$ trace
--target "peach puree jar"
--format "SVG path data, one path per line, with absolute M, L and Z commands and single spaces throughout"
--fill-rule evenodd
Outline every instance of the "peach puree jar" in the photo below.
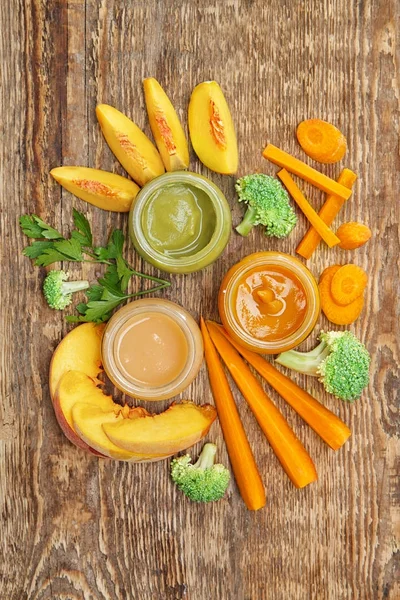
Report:
M 312 332 L 320 315 L 320 298 L 317 282 L 309 270 L 297 259 L 292 256 L 278 252 L 260 252 L 249 255 L 233 266 L 226 274 L 221 285 L 218 299 L 219 313 L 224 327 L 235 341 L 246 348 L 259 353 L 274 354 L 288 350 L 297 346 Z
M 203 358 L 203 344 L 200 329 L 190 314 L 180 306 L 167 300 L 146 298 L 131 302 L 116 312 L 107 324 L 102 341 L 102 360 L 106 374 L 117 388 L 128 395 L 139 399 L 153 401 L 169 399 L 183 391 L 197 377 Z

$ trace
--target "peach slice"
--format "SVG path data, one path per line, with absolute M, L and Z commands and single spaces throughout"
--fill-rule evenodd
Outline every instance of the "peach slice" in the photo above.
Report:
M 190 99 L 188 113 L 188 122 L 191 142 L 198 157 L 205 166 L 214 171 L 224 174 L 232 174 L 236 172 L 238 167 L 238 149 L 235 131 L 230 111 L 223 93 L 218 83 L 214 81 L 208 81 L 195 86 Z
M 216 412 L 215 408 L 207 404 L 200 406 L 187 401 L 177 404 L 173 404 L 163 413 L 149 416 L 145 415 L 138 418 L 121 420 L 117 422 L 103 424 L 103 429 L 108 438 L 117 446 L 126 450 L 140 454 L 172 455 L 193 445 L 205 436 L 216 417 Z
M 156 148 L 148 138 L 135 123 L 122 113 L 113 107 L 105 104 L 101 104 L 96 107 L 96 114 L 104 136 L 111 150 L 127 172 L 138 185 L 142 186 L 149 181 L 164 173 L 165 169 L 159 153 Z
M 110 396 L 106 396 L 97 386 L 97 381 L 92 379 L 82 372 L 78 371 L 69 371 L 63 374 L 57 387 L 53 402 L 54 411 L 58 422 L 65 436 L 75 445 L 88 451 L 93 451 L 93 448 L 88 444 L 77 434 L 73 424 L 72 415 L 72 409 L 75 404 L 80 401 L 84 401 L 92 405 L 108 410 L 113 410 L 114 404 Z
M 141 454 L 130 452 L 119 447 L 112 443 L 103 430 L 103 425 L 117 423 L 129 419 L 140 418 L 134 414 L 139 410 L 139 415 L 143 415 L 150 416 L 148 412 L 141 408 L 131 409 L 126 405 L 123 407 L 115 404 L 111 410 L 104 410 L 98 406 L 85 402 L 77 402 L 72 409 L 72 417 L 75 430 L 78 434 L 90 447 L 94 448 L 106 456 L 114 459 L 135 462 L 147 462 L 161 460 L 170 455 Z
M 150 124 L 152 132 L 163 162 L 167 171 L 173 171 L 187 169 L 189 165 L 189 154 L 188 145 L 185 134 L 177 114 L 169 98 L 157 80 L 153 78 L 146 78 L 143 83 L 146 105 Z
M 101 170 L 91 168 L 71 166 L 53 168 L 50 173 L 57 182 L 70 192 L 81 199 L 102 209 L 114 212 L 128 212 L 136 196 L 140 189 L 138 185 L 126 178 L 116 174 Z
M 63 374 L 71 370 L 81 371 L 94 380 L 102 370 L 101 363 L 101 341 L 105 324 L 96 325 L 93 323 L 84 323 L 71 330 L 63 339 L 59 344 L 53 354 L 50 366 L 49 378 L 50 396 L 54 400 L 55 393 L 60 380 Z

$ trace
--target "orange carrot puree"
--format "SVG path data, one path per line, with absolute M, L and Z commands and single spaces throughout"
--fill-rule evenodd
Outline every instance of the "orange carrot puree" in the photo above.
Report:
M 303 321 L 306 313 L 307 305 L 306 293 L 299 279 L 290 271 L 284 267 L 268 265 L 269 266 L 258 266 L 244 274 L 238 283 L 234 300 L 234 310 L 236 318 L 246 332 L 253 337 L 260 340 L 269 341 L 279 340 L 288 336 L 299 328 Z

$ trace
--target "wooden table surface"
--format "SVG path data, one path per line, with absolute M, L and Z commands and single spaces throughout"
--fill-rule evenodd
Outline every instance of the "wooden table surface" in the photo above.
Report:
M 0 3 L 1 105 L 1 312 L 0 409 L 1 562 L 0 593 L 1 600 L 83 599 L 88 600 L 289 600 L 400 599 L 398 535 L 399 531 L 398 438 L 398 344 L 399 172 L 399 45 L 395 30 L 399 25 L 399 4 L 394 0 L 308 0 L 304 2 L 251 0 L 11 0 Z M 257 170 L 272 174 L 277 170 L 260 157 L 264 145 L 269 141 L 309 162 L 295 140 L 295 126 L 305 118 L 323 118 L 336 124 L 346 135 L 349 148 L 343 164 L 318 168 L 336 178 L 344 165 L 359 173 L 354 193 L 342 212 L 339 221 L 359 220 L 373 227 L 372 241 L 354 253 L 321 246 L 308 264 L 317 277 L 325 266 L 341 262 L 356 262 L 370 273 L 365 310 L 351 329 L 364 340 L 372 354 L 371 385 L 359 402 L 349 406 L 323 393 L 321 384 L 311 378 L 295 377 L 299 383 L 320 399 L 352 428 L 352 438 L 337 454 L 328 448 L 274 392 L 270 392 L 315 461 L 320 481 L 297 491 L 284 473 L 237 389 L 234 394 L 267 490 L 267 507 L 253 514 L 245 508 L 233 480 L 223 501 L 209 505 L 196 505 L 186 500 L 169 481 L 169 461 L 139 465 L 99 460 L 70 445 L 57 425 L 49 396 L 48 371 L 52 351 L 69 329 L 62 313 L 48 309 L 40 292 L 44 273 L 20 253 L 27 240 L 19 232 L 18 215 L 33 212 L 68 233 L 73 206 L 87 213 L 99 242 L 104 242 L 111 227 L 126 227 L 128 218 L 94 208 L 63 191 L 48 174 L 57 165 L 83 165 L 124 173 L 104 141 L 95 117 L 95 106 L 102 101 L 118 107 L 148 133 L 141 82 L 145 76 L 155 76 L 169 93 L 186 127 L 187 105 L 192 88 L 202 80 L 216 79 L 225 91 L 239 135 L 240 175 Z M 300 214 L 298 226 L 288 240 L 265 239 L 260 229 L 245 240 L 234 234 L 223 256 L 215 265 L 195 275 L 174 277 L 166 297 L 185 305 L 194 314 L 218 319 L 216 297 L 222 274 L 237 260 L 253 251 L 274 249 L 292 253 L 308 226 Z M 191 153 L 191 169 L 208 175 L 228 195 L 235 225 L 243 212 L 235 201 L 234 178 L 210 173 Z M 213 402 L 205 366 L 186 394 L 196 402 Z M 229 462 L 218 422 L 207 437 L 218 444 L 220 461 Z M 323 201 L 323 193 L 301 184 L 317 208 Z M 131 260 L 140 268 L 151 270 L 129 251 Z M 315 332 L 330 326 L 322 316 Z M 91 278 L 100 270 L 85 267 L 84 272 Z M 316 340 L 313 334 L 303 348 L 311 348 Z M 80 275 L 81 267 L 71 265 L 72 274 Z

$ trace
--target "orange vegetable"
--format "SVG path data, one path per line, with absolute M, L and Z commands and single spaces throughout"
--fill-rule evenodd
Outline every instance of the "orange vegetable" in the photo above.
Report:
M 325 271 L 323 276 L 320 281 L 319 286 L 322 310 L 329 321 L 338 325 L 347 325 L 353 323 L 360 315 L 364 305 L 364 300 L 363 296 L 358 297 L 355 301 L 346 306 L 342 306 L 336 303 L 331 293 L 331 285 L 333 277 L 341 267 L 336 266 L 329 272 Z
M 362 295 L 367 284 L 368 276 L 362 268 L 352 264 L 348 264 L 343 266 L 334 273 L 331 283 L 331 291 L 334 301 L 342 306 L 346 306 L 348 305 Z
M 349 222 L 341 225 L 338 229 L 336 233 L 340 240 L 339 248 L 350 250 L 358 248 L 365 244 L 371 237 L 372 233 L 370 228 L 362 223 L 354 222 Z
M 226 376 L 216 350 L 212 342 L 203 319 L 201 317 L 201 327 L 210 382 L 220 422 L 232 467 L 239 490 L 248 510 L 257 510 L 263 507 L 266 502 L 264 487 L 247 438 Z
M 333 265 L 324 269 L 320 276 L 320 283 L 322 280 L 324 276 L 325 278 L 325 275 L 330 275 L 330 274 L 334 275 L 341 266 L 342 265 Z
M 301 488 L 318 479 L 315 467 L 311 458 L 284 418 L 264 391 L 261 385 L 233 347 L 219 330 L 215 323 L 208 321 L 207 327 L 213 342 L 240 390 L 247 401 L 260 426 L 290 479 L 296 487 Z
M 288 191 L 309 221 L 318 232 L 322 238 L 327 244 L 329 247 L 333 247 L 341 241 L 319 216 L 306 199 L 288 172 L 284 168 L 277 174 L 287 189 Z
M 269 143 L 263 152 L 263 157 L 312 184 L 319 189 L 327 193 L 334 194 L 346 200 L 351 196 L 351 190 L 313 168 L 298 159 L 283 151 Z
M 322 163 L 334 163 L 340 161 L 345 155 L 347 148 L 346 138 L 335 126 L 325 121 L 318 119 L 309 119 L 300 123 L 297 129 L 297 138 L 301 147 L 307 155 L 313 159 Z
M 303 419 L 332 449 L 336 450 L 340 448 L 350 436 L 351 432 L 345 423 L 309 394 L 258 354 L 242 347 L 235 341 L 229 337 L 228 333 L 220 326 L 215 324 L 233 346 L 253 367 Z
M 344 199 L 334 194 L 329 194 L 324 204 L 318 213 L 322 220 L 329 226 L 333 221 L 339 212 L 345 201 Z M 321 237 L 314 227 L 310 227 L 306 234 L 298 246 L 296 250 L 297 253 L 306 259 L 309 259 L 321 241 Z M 357 178 L 357 175 L 346 167 L 341 173 L 338 179 L 338 183 L 350 189 L 352 188 Z M 340 238 L 340 236 L 337 231 L 338 238 Z

